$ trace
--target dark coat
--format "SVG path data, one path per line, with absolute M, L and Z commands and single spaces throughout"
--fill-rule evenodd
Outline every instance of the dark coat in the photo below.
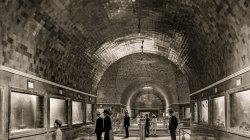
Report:
M 148 118 L 146 118 L 146 121 L 145 126 L 150 126 L 150 119 Z
M 96 124 L 95 133 L 99 133 L 103 132 L 103 120 L 100 116 L 96 121 Z
M 171 131 L 175 131 L 178 125 L 178 122 L 176 117 L 174 116 L 172 116 L 169 122 L 169 130 Z
M 125 116 L 124 118 L 124 122 L 123 127 L 124 127 L 128 126 L 129 128 L 130 124 L 130 117 L 129 116 Z
M 111 130 L 112 128 L 111 123 L 111 119 L 109 115 L 107 115 L 104 119 L 104 131 L 107 132 Z

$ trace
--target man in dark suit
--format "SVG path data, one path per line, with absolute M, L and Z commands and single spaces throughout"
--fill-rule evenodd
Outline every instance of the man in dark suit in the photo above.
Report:
M 149 116 L 150 115 L 146 114 L 145 127 L 145 137 L 149 137 L 149 133 L 150 121 Z
M 125 112 L 124 121 L 123 127 L 125 127 L 126 135 L 124 138 L 128 138 L 129 137 L 129 133 L 128 129 L 130 125 L 130 117 L 128 116 L 128 112 Z
M 97 140 L 101 140 L 101 136 L 103 131 L 103 119 L 100 117 L 101 113 L 99 112 L 96 113 L 97 117 L 95 131 L 97 139 Z
M 111 123 L 111 119 L 109 115 L 109 111 L 108 110 L 104 110 L 104 112 L 103 112 L 105 117 L 104 120 L 104 132 L 105 132 L 104 136 L 104 140 L 109 140 L 109 132 L 112 128 Z
M 176 140 L 176 129 L 178 125 L 178 122 L 176 117 L 174 116 L 173 115 L 173 110 L 170 109 L 169 112 L 170 118 L 169 123 L 169 127 L 171 138 L 172 140 Z

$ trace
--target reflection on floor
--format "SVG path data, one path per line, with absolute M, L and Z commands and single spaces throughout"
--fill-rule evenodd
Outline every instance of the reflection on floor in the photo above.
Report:
M 146 138 L 146 140 L 171 140 L 171 137 L 148 137 L 150 138 Z M 139 140 L 139 138 L 133 137 L 126 138 L 120 137 L 114 137 L 114 140 Z M 185 140 L 189 140 L 191 139 L 186 137 Z M 177 135 L 176 139 L 178 140 L 179 138 Z
M 168 133 L 168 129 L 164 127 L 162 126 L 164 125 L 159 126 L 159 124 L 157 129 L 156 133 L 157 131 L 157 136 L 160 137 L 166 137 L 171 135 Z M 139 134 L 139 130 L 140 132 L 138 124 L 136 125 L 132 124 L 129 128 L 129 133 L 131 137 L 137 137 Z M 125 136 L 125 131 L 123 127 L 122 127 L 121 131 L 115 131 L 114 135 L 118 137 L 122 137 Z M 150 130 L 150 134 L 152 134 L 151 128 Z
M 131 131 L 129 131 L 130 133 L 130 137 L 128 138 L 124 138 L 125 134 L 124 130 L 122 133 L 115 134 L 114 140 L 138 140 L 141 138 L 137 138 L 139 132 L 138 128 L 132 126 L 129 130 Z M 158 127 L 157 131 L 157 135 L 156 136 L 150 135 L 151 136 L 145 139 L 147 140 L 171 140 L 170 134 L 169 133 L 167 129 L 162 127 Z M 184 137 L 185 137 L 184 139 L 186 140 L 190 140 L 190 136 L 187 134 L 185 134 Z M 183 129 L 187 132 L 190 133 L 190 129 Z M 179 140 L 179 134 L 177 131 L 177 135 L 176 139 Z M 180 139 L 183 139 L 183 134 L 182 133 Z M 150 133 L 151 135 L 151 130 Z

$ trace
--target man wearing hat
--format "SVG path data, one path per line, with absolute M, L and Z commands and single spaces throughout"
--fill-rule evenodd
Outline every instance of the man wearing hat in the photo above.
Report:
M 125 127 L 126 136 L 123 138 L 128 138 L 129 136 L 129 130 L 128 129 L 130 125 L 130 118 L 127 111 L 126 110 L 124 118 L 124 122 L 123 127 Z
M 97 140 L 101 140 L 101 136 L 103 131 L 103 120 L 100 116 L 101 114 L 99 111 L 96 113 L 97 117 L 95 131 L 97 139 Z
M 110 112 L 109 111 L 105 109 L 103 113 L 104 113 L 105 118 L 104 119 L 104 132 L 105 132 L 104 136 L 104 140 L 109 140 L 109 132 L 112 128 L 111 119 L 109 115 Z
M 145 137 L 149 137 L 149 133 L 150 121 L 149 116 L 150 115 L 146 114 L 145 125 Z
M 169 113 L 170 117 L 169 122 L 169 127 L 171 138 L 172 140 L 176 140 L 176 129 L 178 125 L 178 122 L 176 117 L 174 116 L 173 115 L 173 110 L 171 109 L 169 109 Z

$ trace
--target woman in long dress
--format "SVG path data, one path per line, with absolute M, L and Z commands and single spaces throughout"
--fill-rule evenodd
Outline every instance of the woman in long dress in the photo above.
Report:
M 136 120 L 137 118 L 137 122 L 139 125 L 140 121 L 140 115 L 138 113 Z
M 155 115 L 152 115 L 152 121 L 151 122 L 152 126 L 151 124 L 152 131 L 152 135 L 156 135 L 157 123 L 157 119 Z
M 109 140 L 114 140 L 113 130 L 113 126 L 109 132 Z M 111 127 L 113 124 L 113 120 L 111 115 L 114 113 L 110 110 L 109 111 L 109 115 L 111 119 Z

